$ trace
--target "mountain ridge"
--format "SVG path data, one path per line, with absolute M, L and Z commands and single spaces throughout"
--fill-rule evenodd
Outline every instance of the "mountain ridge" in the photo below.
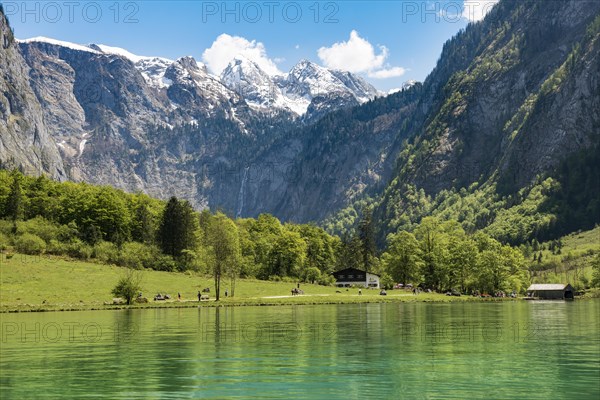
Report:
M 89 52 L 100 55 L 121 57 L 132 62 L 145 78 L 149 84 L 161 89 L 170 87 L 170 80 L 165 78 L 166 71 L 175 63 L 187 62 L 189 66 L 194 63 L 210 79 L 218 80 L 229 89 L 234 90 L 243 98 L 248 100 L 256 106 L 284 108 L 300 116 L 305 114 L 312 98 L 321 95 L 328 95 L 337 91 L 350 93 L 356 98 L 357 104 L 361 104 L 383 94 L 363 79 L 347 71 L 333 70 L 320 66 L 310 61 L 303 59 L 293 66 L 288 73 L 271 76 L 264 71 L 253 61 L 241 55 L 235 56 L 220 75 L 214 75 L 209 72 L 205 64 L 197 61 L 193 56 L 183 56 L 173 60 L 167 58 L 155 56 L 141 56 L 134 54 L 123 48 L 94 43 L 85 45 L 40 36 L 32 38 L 15 40 L 20 44 L 29 44 L 42 43 L 66 48 L 77 51 Z M 258 86 L 267 86 L 263 94 L 259 97 L 262 103 L 253 102 L 253 92 L 250 88 L 256 90 Z M 304 98 L 306 104 L 287 106 L 295 100 L 286 94 L 298 92 L 296 97 Z M 240 87 L 240 73 L 246 78 L 256 78 L 248 80 L 244 86 Z M 285 101 L 278 101 L 281 96 L 285 97 Z

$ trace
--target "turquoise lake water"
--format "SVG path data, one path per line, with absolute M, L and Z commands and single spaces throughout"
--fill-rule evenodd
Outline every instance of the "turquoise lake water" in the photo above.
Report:
M 62 398 L 103 398 L 120 399 L 143 398 L 320 398 L 324 399 L 405 398 L 441 398 L 556 399 L 561 398 L 600 399 L 600 300 L 567 302 L 523 302 L 448 304 L 380 304 L 127 310 L 113 311 L 1 314 L 0 399 Z

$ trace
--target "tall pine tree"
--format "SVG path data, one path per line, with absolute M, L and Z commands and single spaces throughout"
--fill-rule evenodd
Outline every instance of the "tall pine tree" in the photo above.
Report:
M 166 206 L 162 216 L 158 235 L 159 243 L 163 252 L 175 258 L 180 257 L 183 251 L 187 249 L 194 250 L 197 246 L 197 239 L 196 232 L 198 229 L 198 221 L 194 212 L 190 204 L 186 201 L 180 201 L 175 197 L 171 197 Z
M 362 265 L 365 271 L 369 272 L 373 263 L 373 258 L 374 258 L 376 249 L 374 231 L 372 212 L 372 208 L 366 205 L 362 210 L 362 217 L 359 223 L 358 231 L 360 242 L 360 249 L 362 261 Z
M 153 244 L 155 237 L 155 225 L 147 201 L 141 200 L 139 204 L 135 208 L 135 220 L 132 229 L 132 239 L 141 243 L 148 244 Z

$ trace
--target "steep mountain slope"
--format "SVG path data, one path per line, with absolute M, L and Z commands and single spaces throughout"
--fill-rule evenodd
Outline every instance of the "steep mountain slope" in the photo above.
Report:
M 257 156 L 250 165 L 250 180 L 245 191 L 246 206 L 250 216 L 263 212 L 270 212 L 283 219 L 295 221 L 320 221 L 332 212 L 346 206 L 366 193 L 383 189 L 392 176 L 394 160 L 405 137 L 398 133 L 413 113 L 417 102 L 421 95 L 421 84 L 392 96 L 375 100 L 357 108 L 342 110 L 328 114 L 311 126 L 295 131 L 276 141 L 273 146 Z
M 110 185 L 131 191 L 141 190 L 158 197 L 173 195 L 188 199 L 201 208 L 209 203 L 211 182 L 196 169 L 195 160 L 202 159 L 203 163 L 210 164 L 217 158 L 225 161 L 229 158 L 235 159 L 239 140 L 255 141 L 261 130 L 277 124 L 290 125 L 290 121 L 277 115 L 265 115 L 252 111 L 240 96 L 224 86 L 191 57 L 185 57 L 172 62 L 163 59 L 135 57 L 112 48 L 80 46 L 43 39 L 36 39 L 19 43 L 19 49 L 29 68 L 30 85 L 42 107 L 38 114 L 48 125 L 48 131 L 56 142 L 70 179 Z M 228 196 L 237 197 L 237 183 Z
M 481 25 L 473 26 L 447 45 L 440 64 L 425 84 L 425 90 L 437 94 L 430 106 L 432 111 L 425 115 L 421 135 L 414 141 L 415 151 L 428 154 L 419 164 L 405 165 L 402 174 L 432 193 L 457 184 L 467 186 L 481 177 L 488 178 L 496 172 L 503 177 L 510 169 L 513 176 L 508 179 L 518 187 L 528 184 L 537 175 L 554 166 L 565 154 L 589 145 L 590 139 L 584 132 L 594 135 L 600 116 L 592 110 L 598 110 L 597 41 L 586 39 L 586 30 L 600 10 L 598 2 L 574 1 L 546 2 L 533 1 L 522 4 L 512 1 L 503 1 L 495 8 Z M 459 58 L 466 47 L 467 52 L 474 51 L 468 63 L 461 65 Z M 456 67 L 446 75 L 444 64 Z
M 25 172 L 32 174 L 37 174 L 43 171 L 58 179 L 66 179 L 62 161 L 55 144 L 48 130 L 48 126 L 42 117 L 42 108 L 30 86 L 28 77 L 30 70 L 21 55 L 15 43 L 13 33 L 10 29 L 3 13 L 0 8 L 0 70 L 2 74 L 0 85 L 0 165 L 5 168 L 18 168 Z
M 418 109 L 426 111 L 416 116 L 418 129 L 398 160 L 397 176 L 386 190 L 378 208 L 378 215 L 386 224 L 381 233 L 398 228 L 400 215 L 411 206 L 403 193 L 411 186 L 433 196 L 443 190 L 466 188 L 474 184 L 488 191 L 490 196 L 510 196 L 535 183 L 537 176 L 557 176 L 556 168 L 571 154 L 581 151 L 596 151 L 600 136 L 600 3 L 581 1 L 545 2 L 539 1 L 521 2 L 501 1 L 481 24 L 472 25 L 446 45 L 438 66 L 424 84 L 424 90 L 432 95 L 422 100 Z M 513 198 L 507 205 L 519 203 Z

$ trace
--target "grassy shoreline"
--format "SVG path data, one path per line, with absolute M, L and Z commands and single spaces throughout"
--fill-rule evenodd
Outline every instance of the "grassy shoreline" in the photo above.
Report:
M 70 260 L 56 257 L 36 257 L 17 255 L 10 259 L 0 258 L 0 313 L 63 311 L 81 311 L 137 309 L 260 306 L 385 303 L 400 303 L 431 302 L 442 303 L 519 301 L 511 298 L 478 298 L 469 296 L 453 297 L 435 293 L 423 293 L 416 295 L 404 290 L 389 290 L 387 296 L 380 296 L 378 290 L 363 289 L 360 295 L 357 289 L 345 289 L 301 283 L 305 295 L 291 296 L 291 289 L 297 286 L 296 282 L 277 282 L 248 279 L 241 279 L 236 282 L 235 297 L 222 297 L 219 302 L 214 301 L 212 277 L 191 273 L 175 273 L 155 271 L 144 271 L 142 284 L 144 296 L 149 299 L 149 303 L 134 304 L 130 306 L 106 304 L 112 302 L 111 290 L 125 272 L 125 268 Z M 210 300 L 197 302 L 197 292 L 207 287 L 211 287 Z M 152 300 L 156 293 L 169 293 L 174 300 L 156 302 Z M 222 295 L 230 286 L 230 282 L 222 281 Z M 181 293 L 182 301 L 177 301 L 177 293 Z
M 442 294 L 434 293 L 423 295 L 392 295 L 376 297 L 372 296 L 356 297 L 345 296 L 335 297 L 330 297 L 307 295 L 279 299 L 261 298 L 230 299 L 217 301 L 189 301 L 153 302 L 142 304 L 123 305 L 93 304 L 38 304 L 0 305 L 0 313 L 43 312 L 72 311 L 104 311 L 134 309 L 196 308 L 205 307 L 209 308 L 220 307 L 272 306 L 307 305 L 363 304 L 390 303 L 448 303 L 521 301 L 520 299 L 502 298 L 489 298 L 485 299 L 469 296 L 453 297 Z

